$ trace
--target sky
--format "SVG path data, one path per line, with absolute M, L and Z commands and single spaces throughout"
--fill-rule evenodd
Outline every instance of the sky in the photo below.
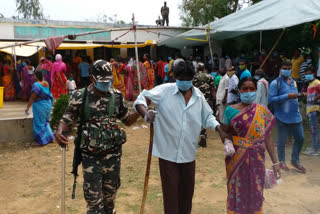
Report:
M 138 24 L 149 25 L 155 25 L 155 22 L 160 14 L 160 10 L 165 0 L 40 0 L 43 10 L 45 16 L 52 20 L 77 21 L 96 21 L 98 17 L 102 17 L 104 14 L 112 17 L 115 13 L 117 16 L 117 20 L 122 20 L 127 23 L 131 22 L 132 13 L 134 13 Z M 178 6 L 181 4 L 183 0 L 167 0 L 167 6 L 170 8 L 169 21 L 170 26 L 181 26 L 180 13 Z M 5 17 L 11 17 L 16 14 L 17 16 L 15 0 L 2 0 L 0 11 Z

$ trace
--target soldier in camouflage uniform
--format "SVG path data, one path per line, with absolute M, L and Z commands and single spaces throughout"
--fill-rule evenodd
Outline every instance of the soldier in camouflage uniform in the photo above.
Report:
M 121 122 L 130 127 L 137 119 L 140 115 L 136 113 L 129 114 L 128 109 L 124 106 L 122 93 L 114 89 L 110 88 L 113 78 L 112 71 L 112 65 L 104 60 L 99 60 L 93 63 L 92 75 L 94 80 L 92 84 L 85 89 L 75 91 L 70 98 L 68 106 L 59 124 L 56 140 L 59 144 L 67 144 L 68 142 L 66 137 L 62 135 L 62 131 L 68 131 L 74 122 L 79 122 L 81 112 L 83 112 L 83 122 L 80 145 L 82 161 L 84 182 L 83 187 L 85 199 L 87 203 L 87 214 L 114 214 L 116 192 L 120 186 L 120 163 L 122 151 L 122 145 L 126 140 L 126 135 L 124 131 L 116 122 L 118 118 Z
M 215 89 L 214 78 L 210 75 L 205 72 L 205 65 L 202 63 L 198 63 L 197 68 L 197 72 L 194 77 L 193 81 L 193 85 L 199 89 L 203 94 L 207 102 L 214 112 L 215 112 Z M 200 136 L 199 146 L 204 147 L 206 147 L 206 142 L 207 136 L 206 129 L 202 128 Z

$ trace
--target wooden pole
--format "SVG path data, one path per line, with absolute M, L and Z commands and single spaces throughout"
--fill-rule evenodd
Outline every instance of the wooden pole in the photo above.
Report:
M 145 177 L 144 188 L 142 201 L 140 209 L 140 214 L 143 214 L 144 212 L 144 210 L 146 199 L 147 194 L 148 190 L 148 185 L 150 173 L 150 169 L 152 156 L 153 144 L 153 140 L 154 130 L 153 123 L 151 123 L 150 126 L 150 138 L 148 154 L 147 164 Z
M 135 52 L 137 67 L 138 84 L 139 88 L 139 93 L 141 93 L 141 81 L 140 72 L 139 57 L 138 53 L 137 40 L 136 31 L 135 18 L 134 13 L 132 18 L 134 33 L 135 48 Z
M 286 30 L 286 28 L 284 28 L 282 32 L 274 45 L 267 56 L 263 62 L 260 67 L 261 70 L 262 68 L 265 64 L 267 60 L 268 60 L 275 48 L 278 44 Z
M 139 30 L 158 30 L 162 29 L 189 30 L 207 30 L 207 28 L 197 27 L 139 27 L 134 29 Z M 77 36 L 75 37 L 88 35 L 101 33 L 108 32 L 117 31 L 132 30 L 132 28 L 108 28 L 110 29 L 94 31 L 76 34 L 73 35 Z M 33 43 L 40 42 L 44 41 L 46 38 L 44 38 L 40 39 L 32 40 L 20 43 L 15 43 L 11 45 L 8 45 L 0 47 L 0 49 L 11 48 L 9 47 L 20 46 L 25 45 Z M 67 36 L 69 35 L 64 35 Z
M 65 214 L 65 173 L 66 157 L 66 146 L 64 145 L 60 147 L 62 147 L 62 157 L 61 168 L 62 170 L 61 175 L 61 214 Z

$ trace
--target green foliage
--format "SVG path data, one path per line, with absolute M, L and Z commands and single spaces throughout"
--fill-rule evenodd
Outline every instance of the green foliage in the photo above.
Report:
M 0 18 L 4 18 L 4 16 L 1 12 L 0 14 Z
M 204 25 L 230 14 L 240 9 L 245 5 L 257 3 L 262 0 L 183 0 L 182 4 L 178 7 L 181 11 L 181 18 L 184 26 L 195 26 Z
M 108 16 L 105 14 L 98 14 L 96 18 L 93 21 L 104 23 L 120 24 L 126 24 L 126 22 L 122 20 L 118 20 L 117 18 L 117 14 L 113 14 L 112 16 Z
M 53 129 L 57 126 L 64 113 L 67 106 L 68 106 L 69 96 L 65 94 L 62 94 L 56 101 L 54 105 L 54 106 L 51 118 L 50 125 Z
M 23 19 L 43 19 L 44 17 L 42 8 L 40 3 L 39 0 L 16 0 L 16 3 L 17 11 L 19 15 L 21 14 Z

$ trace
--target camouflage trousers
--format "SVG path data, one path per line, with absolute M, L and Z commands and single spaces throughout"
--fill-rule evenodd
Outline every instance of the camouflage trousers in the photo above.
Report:
M 106 155 L 98 155 L 82 152 L 82 161 L 84 182 L 83 184 L 84 196 L 87 203 L 87 214 L 115 214 L 115 203 L 116 193 L 120 186 L 120 166 L 122 150 L 120 146 L 120 148 Z

